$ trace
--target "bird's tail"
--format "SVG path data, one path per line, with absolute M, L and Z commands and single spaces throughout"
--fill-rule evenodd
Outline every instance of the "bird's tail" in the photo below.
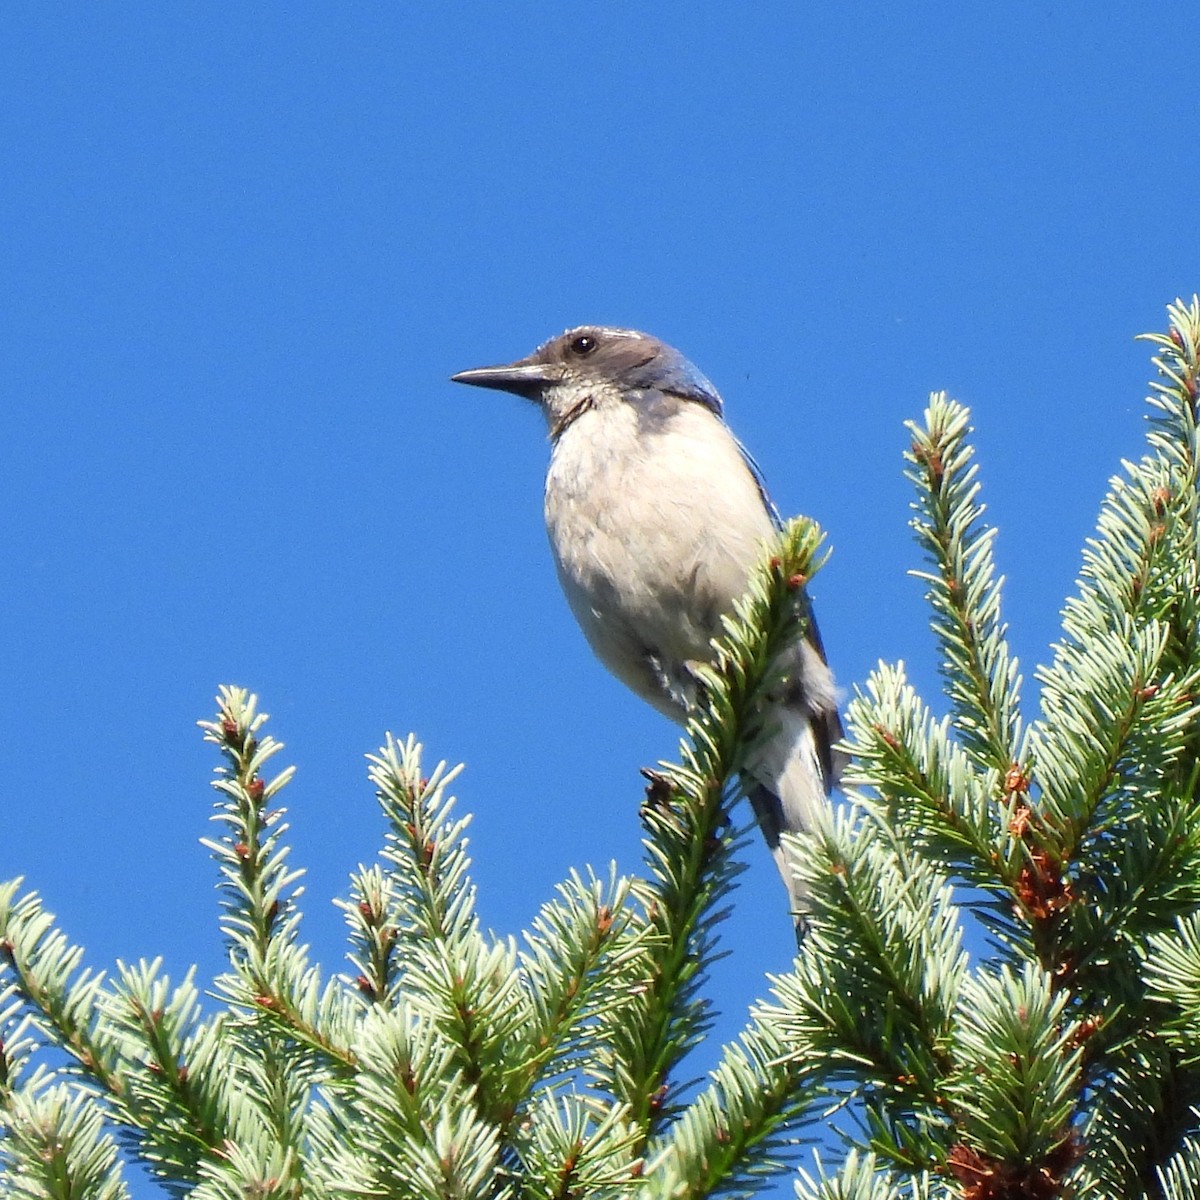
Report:
M 747 769 L 747 793 L 757 819 L 787 889 L 798 936 L 802 936 L 809 907 L 806 889 L 796 876 L 797 848 L 781 836 L 785 833 L 811 832 L 821 815 L 829 810 L 829 791 L 836 784 L 843 758 L 830 749 L 842 734 L 836 711 L 815 714 L 801 706 L 778 705 L 770 715 L 777 728 L 757 750 Z

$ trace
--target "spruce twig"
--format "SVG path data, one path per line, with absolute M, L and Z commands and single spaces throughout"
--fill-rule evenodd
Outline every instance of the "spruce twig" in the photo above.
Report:
M 714 929 L 724 915 L 718 904 L 727 895 L 740 868 L 733 855 L 740 836 L 734 829 L 731 809 L 739 794 L 733 781 L 763 728 L 763 701 L 774 682 L 782 651 L 803 633 L 805 614 L 804 587 L 821 565 L 821 533 L 813 523 L 802 519 L 791 522 L 780 536 L 774 555 L 755 573 L 745 597 L 727 623 L 714 668 L 705 675 L 706 696 L 689 721 L 679 765 L 663 763 L 652 775 L 643 815 L 649 876 L 640 894 L 655 936 L 649 944 L 648 974 L 637 1007 L 627 1015 L 618 1034 L 619 1091 L 648 1140 L 676 1113 L 682 1084 L 671 1072 L 708 1029 L 712 1013 L 699 991 L 716 950 Z
M 980 490 L 973 448 L 967 440 L 970 430 L 968 409 L 949 400 L 944 392 L 931 395 L 923 424 L 907 423 L 912 439 L 907 475 L 916 484 L 916 515 L 911 522 L 918 542 L 934 564 L 934 572 L 914 572 L 928 584 L 927 596 L 934 614 L 932 625 L 942 653 L 942 671 L 959 741 L 980 769 L 994 771 L 1001 780 L 1017 761 L 1021 724 L 1018 710 L 1020 682 L 1017 661 L 1010 656 L 1000 612 L 1001 579 L 996 578 L 992 549 L 996 529 L 981 525 L 985 507 L 977 501 Z

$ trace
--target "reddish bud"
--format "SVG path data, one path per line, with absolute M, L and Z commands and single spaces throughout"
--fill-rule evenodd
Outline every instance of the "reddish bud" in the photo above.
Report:
M 356 977 L 355 984 L 362 993 L 373 999 L 375 996 L 375 990 L 370 980 L 364 975 L 361 974 Z
M 1004 791 L 1009 794 L 1022 793 L 1028 793 L 1030 780 L 1020 764 L 1013 762 L 1007 771 L 1004 780 Z
M 1032 817 L 1032 811 L 1028 805 L 1020 804 L 1015 810 L 1009 824 L 1009 833 L 1016 838 L 1023 838 L 1029 827 Z
M 233 742 L 239 736 L 239 728 L 236 722 L 230 718 L 226 717 L 221 722 L 221 728 L 223 736 L 227 742 Z
M 240 841 L 234 845 L 234 853 L 244 862 L 250 858 L 250 847 L 245 843 Z
M 1172 497 L 1171 491 L 1166 486 L 1160 486 L 1152 491 L 1151 496 L 1151 501 L 1156 515 L 1161 516 L 1163 515 Z
M 982 1196 L 987 1194 L 976 1189 L 995 1174 L 995 1163 L 987 1159 L 975 1149 L 959 1142 L 952 1147 L 947 1157 L 946 1166 L 951 1175 L 968 1189 L 965 1194 L 970 1195 Z
M 1142 701 L 1147 701 L 1153 698 L 1159 692 L 1159 686 L 1155 684 L 1151 684 L 1135 691 L 1136 698 Z
M 959 1143 L 952 1147 L 946 1161 L 946 1170 L 961 1184 L 963 1200 L 1054 1200 L 1063 1195 L 1064 1178 L 1081 1154 L 1079 1140 L 1073 1135 L 1067 1137 L 1042 1157 L 1031 1162 L 1023 1161 L 1011 1162 L 985 1155 L 964 1143 Z
M 1045 920 L 1069 906 L 1075 900 L 1069 879 L 1063 874 L 1061 865 L 1054 856 L 1044 850 L 1035 850 L 1030 853 L 1030 863 L 1021 869 L 1016 885 L 1016 892 L 1022 906 L 1033 920 Z
M 652 808 L 665 808 L 669 805 L 673 792 L 670 782 L 666 776 L 648 768 L 644 768 L 639 772 L 648 782 L 645 792 L 645 803 Z
M 597 931 L 602 936 L 606 935 L 611 928 L 613 919 L 612 909 L 606 905 L 600 907 L 597 913 Z
M 1099 1017 L 1089 1017 L 1079 1022 L 1072 1031 L 1069 1040 L 1072 1045 L 1076 1047 L 1081 1046 L 1099 1031 L 1103 1023 Z
M 249 796 L 254 802 L 259 802 L 263 797 L 265 789 L 265 784 L 261 777 L 255 776 L 247 784 L 246 789 Z
M 876 722 L 873 727 L 874 731 L 889 748 L 893 750 L 898 750 L 900 746 L 900 742 L 898 738 L 881 724 Z
M 939 452 L 936 448 L 914 441 L 911 445 L 912 454 L 915 460 L 926 467 L 930 477 L 935 487 L 939 485 L 944 475 L 944 465 Z

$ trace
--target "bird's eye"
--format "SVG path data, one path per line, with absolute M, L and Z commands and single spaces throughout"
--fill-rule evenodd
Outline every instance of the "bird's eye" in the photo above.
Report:
M 575 356 L 586 357 L 595 351 L 598 345 L 597 339 L 592 335 L 582 334 L 573 338 L 569 344 L 569 349 Z

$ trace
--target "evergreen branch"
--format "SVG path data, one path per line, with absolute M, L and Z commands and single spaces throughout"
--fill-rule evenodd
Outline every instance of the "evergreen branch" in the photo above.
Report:
M 323 1190 L 309 1186 L 307 1164 L 309 1114 L 316 1074 L 311 1068 L 316 1056 L 298 1057 L 290 1035 L 271 1025 L 258 1021 L 238 1027 L 243 1049 L 236 1062 L 238 1087 L 232 1103 L 232 1133 L 219 1154 L 202 1163 L 202 1183 L 193 1195 L 232 1199 L 248 1196 L 295 1200 L 306 1194 L 321 1196 Z
M 410 736 L 403 745 L 390 736 L 377 755 L 369 756 L 369 774 L 390 827 L 383 855 L 392 876 L 391 910 L 379 919 L 396 930 L 398 962 L 404 964 L 394 977 L 397 987 L 402 985 L 409 1004 L 446 1039 L 457 1068 L 473 1091 L 479 1119 L 490 1127 L 503 1127 L 513 1116 L 514 1101 L 507 1087 L 506 1055 L 529 1013 L 516 965 L 516 951 L 511 942 L 488 942 L 478 928 L 464 834 L 469 819 L 453 817 L 454 800 L 446 790 L 461 768 L 448 769 L 440 762 L 428 779 L 421 774 L 421 746 Z M 389 999 L 364 993 L 369 1001 Z
M 1010 657 L 1000 613 L 1001 579 L 996 579 L 992 548 L 995 531 L 980 524 L 985 509 L 977 500 L 980 491 L 973 449 L 968 442 L 970 413 L 965 407 L 948 399 L 944 392 L 931 395 L 922 425 L 907 423 L 912 439 L 907 475 L 917 488 L 916 515 L 911 522 L 916 538 L 935 568 L 933 573 L 917 573 L 928 585 L 927 597 L 933 609 L 933 628 L 942 652 L 943 674 L 954 712 L 954 723 L 967 753 L 982 770 L 992 769 L 1001 779 L 1017 761 L 1020 735 L 1018 663 Z
M 351 1087 L 331 1097 L 330 1115 L 315 1114 L 313 1133 L 321 1153 L 312 1158 L 311 1167 L 330 1191 L 422 1197 L 486 1197 L 496 1200 L 512 1195 L 511 1188 L 499 1182 L 504 1178 L 496 1126 L 480 1118 L 476 1088 L 465 1076 L 458 1048 L 427 1018 L 400 1002 L 392 1007 L 376 1006 L 365 1013 L 354 1049 L 359 1068 Z
M 391 920 L 397 903 L 392 877 L 379 866 L 361 868 L 351 875 L 349 901 L 334 900 L 343 911 L 350 930 L 351 948 L 347 956 L 356 973 L 355 984 L 362 1005 L 381 1004 L 389 1007 L 395 1000 L 401 985 L 403 954 L 397 927 Z
M 648 1154 L 647 1184 L 640 1194 L 647 1198 L 667 1195 L 677 1200 L 697 1200 L 712 1195 L 749 1195 L 760 1188 L 764 1180 L 778 1173 L 783 1163 L 794 1156 L 800 1141 L 795 1131 L 816 1096 L 815 1076 L 805 1053 L 784 1035 L 778 1012 L 761 1007 L 751 1025 L 723 1053 L 707 1087 L 653 1143 Z
M 1070 634 L 1077 639 L 1108 635 L 1127 618 L 1140 626 L 1155 622 L 1167 625 L 1172 635 L 1168 657 L 1171 673 L 1184 674 L 1194 670 L 1195 630 L 1182 627 L 1195 606 L 1189 590 L 1195 562 L 1194 496 L 1195 482 L 1174 469 L 1161 454 L 1123 463 L 1124 474 L 1112 477 L 1101 508 L 1096 534 L 1084 544 L 1080 594 L 1067 600 L 1065 615 L 1070 617 Z
M 1011 823 L 1029 781 L 1011 770 L 1001 783 L 994 768 L 981 772 L 950 736 L 949 718 L 938 723 L 906 679 L 903 662 L 892 666 L 880 664 L 847 708 L 851 764 L 843 777 L 843 785 L 859 804 L 870 808 L 892 828 L 901 829 L 930 855 L 977 886 L 1002 892 L 1008 900 L 1020 869 L 1013 866 Z M 997 792 L 1005 794 L 1006 804 L 996 804 Z
M 1149 436 L 1150 446 L 1185 478 L 1195 479 L 1195 467 L 1200 458 L 1200 309 L 1200 297 L 1194 296 L 1188 304 L 1178 299 L 1168 307 L 1169 330 L 1167 334 L 1152 333 L 1141 335 L 1140 339 L 1157 346 L 1161 353 L 1152 360 L 1165 382 L 1153 382 L 1148 401 L 1155 410 Z
M 303 1164 L 288 1150 L 276 1145 L 270 1147 L 240 1142 L 229 1146 L 223 1159 L 217 1164 L 209 1164 L 203 1182 L 189 1194 L 189 1200 L 274 1200 L 298 1200 L 305 1195 L 325 1195 L 301 1180 Z
M 1043 719 L 1031 730 L 1030 749 L 1039 765 L 1051 866 L 1067 882 L 1061 919 L 1051 926 L 1044 961 L 1058 963 L 1099 1035 L 1087 1046 L 1087 1075 L 1107 1099 L 1088 1124 L 1089 1155 L 1080 1175 L 1099 1196 L 1138 1189 L 1157 1196 L 1160 1169 L 1188 1126 L 1200 1081 L 1181 1044 L 1145 1037 L 1146 1003 L 1161 983 L 1153 950 L 1169 955 L 1170 923 L 1200 906 L 1200 809 L 1196 802 L 1200 734 L 1197 730 L 1197 521 L 1196 342 L 1200 327 L 1200 304 L 1172 306 L 1170 334 L 1150 337 L 1163 351 L 1155 360 L 1162 381 L 1152 384 L 1151 453 L 1111 482 L 1094 537 L 1085 548 L 1079 591 L 1064 610 L 1064 636 L 1043 674 Z
M 1191 1067 L 1200 1067 L 1200 913 L 1179 920 L 1175 931 L 1151 937 L 1147 950 L 1145 968 L 1147 999 L 1160 1007 L 1164 1036 L 1178 1051 L 1184 1064 Z
M 1069 858 L 1109 791 L 1119 790 L 1123 742 L 1137 718 L 1137 702 L 1151 700 L 1167 680 L 1178 680 L 1180 688 L 1193 688 L 1200 677 L 1197 624 L 1197 495 L 1196 339 L 1200 332 L 1200 308 L 1195 301 L 1189 309 L 1178 302 L 1171 309 L 1172 329 L 1168 335 L 1145 335 L 1164 350 L 1153 362 L 1168 383 L 1152 383 L 1149 401 L 1155 411 L 1148 439 L 1154 454 L 1136 464 L 1125 462 L 1125 476 L 1114 477 L 1102 506 L 1096 534 L 1085 546 L 1078 594 L 1068 600 L 1063 616 L 1064 639 L 1056 645 L 1053 663 L 1038 674 L 1043 686 L 1043 715 L 1030 740 L 1035 753 L 1050 769 L 1059 765 L 1064 742 L 1083 742 L 1070 766 L 1042 784 L 1047 800 L 1056 806 L 1055 818 L 1065 826 L 1060 853 Z M 1096 726 L 1111 719 L 1119 730 L 1101 754 L 1091 751 Z M 1071 738 L 1055 737 L 1063 719 L 1071 723 Z M 1137 639 L 1139 653 L 1121 647 Z M 1093 699 L 1098 687 L 1105 695 Z
M 1154 945 L 1160 933 L 1171 930 L 1179 915 L 1200 908 L 1200 811 L 1193 800 L 1194 782 L 1183 787 L 1142 793 L 1115 824 L 1091 833 L 1081 846 L 1077 871 L 1080 895 L 1086 902 L 1071 909 L 1071 945 L 1067 953 L 1074 992 L 1097 1014 L 1105 1010 L 1103 1043 L 1120 1040 L 1143 1011 L 1144 975 L 1155 961 Z
M 479 933 L 474 910 L 474 887 L 469 883 L 465 831 L 471 819 L 453 817 L 454 799 L 445 791 L 462 770 L 461 765 L 448 770 L 445 763 L 439 763 L 430 777 L 422 777 L 422 748 L 411 735 L 401 744 L 389 734 L 385 744 L 376 755 L 368 755 L 368 773 L 389 826 L 383 858 L 392 870 L 397 935 L 409 942 L 419 938 L 447 943 Z
M 221 1153 L 232 1132 L 229 1082 L 235 1071 L 222 1037 L 221 1022 L 205 1027 L 200 1021 L 198 996 L 190 972 L 181 985 L 173 990 L 168 979 L 159 974 L 161 960 L 130 967 L 118 963 L 119 983 L 101 997 L 98 1015 L 107 1035 L 119 1045 L 124 1086 L 115 1103 L 117 1114 L 128 1124 L 141 1156 L 162 1180 L 196 1182 L 204 1158 Z
M 740 836 L 730 831 L 730 810 L 739 793 L 730 785 L 764 730 L 764 704 L 785 650 L 802 634 L 807 614 L 804 586 L 821 564 L 821 533 L 814 524 L 800 518 L 785 527 L 770 559 L 759 567 L 718 643 L 715 666 L 704 674 L 705 699 L 690 716 L 680 765 L 660 764 L 662 771 L 653 773 L 643 812 L 649 879 L 639 889 L 654 936 L 650 943 L 644 988 L 615 1032 L 618 1054 L 613 1068 L 619 1097 L 630 1105 L 633 1120 L 649 1139 L 675 1110 L 681 1084 L 671 1079 L 671 1071 L 708 1028 L 712 1017 L 699 991 L 716 950 L 714 929 L 724 914 L 717 906 L 742 868 L 732 857 Z
M 630 881 L 612 875 L 606 885 L 594 878 L 585 880 L 574 872 L 558 889 L 559 899 L 544 905 L 525 937 L 527 949 L 519 956 L 530 1010 L 511 1053 L 510 1095 L 518 1100 L 532 1097 L 536 1087 L 582 1070 L 611 1095 L 614 1090 L 610 1028 L 619 1026 L 632 993 L 643 977 L 647 927 L 636 922 L 630 903 Z
M 83 951 L 69 944 L 33 893 L 14 902 L 15 884 L 0 888 L 0 944 L 11 981 L 7 990 L 25 1004 L 32 1022 L 75 1059 L 79 1070 L 106 1092 L 114 1115 L 126 1126 L 132 1141 L 160 1175 L 183 1184 L 196 1181 L 200 1162 L 222 1144 L 226 1130 L 217 1108 L 196 1101 L 214 1093 L 204 1091 L 205 1059 L 190 1052 L 202 1039 L 184 1043 L 174 1033 L 195 1022 L 195 993 L 189 981 L 168 999 L 168 983 L 154 978 L 154 968 L 143 968 L 139 976 L 121 970 L 126 988 L 136 978 L 147 986 L 124 994 L 106 989 L 102 975 L 78 970 Z M 187 1064 L 194 1056 L 196 1069 L 189 1085 Z M 60 1096 L 53 1109 L 69 1111 Z
M 45 911 L 36 892 L 16 898 L 20 879 L 0 885 L 0 979 L 6 980 L 5 989 L 22 1001 L 36 1026 L 64 1050 L 108 1093 L 120 1099 L 125 1089 L 118 1047 L 94 1021 L 104 983 L 104 975 L 79 969 L 83 954 L 82 948 L 69 943 L 64 934 L 53 926 L 54 917 Z
M 1045 973 L 1029 962 L 1018 972 L 1007 967 L 964 978 L 955 1025 L 953 1051 L 955 1070 L 943 1086 L 956 1115 L 960 1139 L 979 1155 L 1010 1170 L 1054 1162 L 1059 1173 L 1072 1164 L 1077 1151 L 1063 1152 L 1066 1142 L 1074 1146 L 1072 1125 L 1080 1088 L 1082 1051 L 1077 1029 L 1065 1020 L 1067 996 L 1053 989 Z
M 1041 782 L 1040 825 L 1032 830 L 1031 874 L 1059 891 L 1058 911 L 1039 922 L 1036 905 L 1026 910 L 1039 929 L 1043 963 L 1076 972 L 1083 992 L 1120 995 L 1125 1002 L 1138 992 L 1137 941 L 1200 903 L 1200 891 L 1180 883 L 1195 877 L 1200 829 L 1194 766 L 1200 747 L 1195 696 L 1200 680 L 1197 530 L 1196 340 L 1200 308 L 1173 305 L 1171 333 L 1150 337 L 1163 351 L 1154 361 L 1165 382 L 1152 384 L 1151 454 L 1111 481 L 1094 536 L 1085 548 L 1078 594 L 1066 602 L 1062 637 L 1050 666 L 1039 672 L 1043 713 L 1027 740 Z
M 812 928 L 792 974 L 775 980 L 780 1022 L 810 1071 L 827 1087 L 846 1086 L 865 1099 L 873 1150 L 897 1169 L 922 1170 L 934 1166 L 940 1145 L 945 1152 L 952 1117 L 943 1094 L 944 1081 L 952 1072 L 951 1039 L 967 962 L 951 891 L 933 866 L 866 814 L 834 817 L 801 869 L 813 897 Z
M 295 886 L 303 872 L 286 868 L 287 848 L 280 839 L 287 828 L 282 810 L 269 810 L 267 804 L 292 779 L 294 768 L 287 768 L 269 782 L 261 775 L 262 767 L 284 747 L 269 735 L 258 736 L 268 716 L 257 711 L 257 698 L 243 689 L 222 686 L 219 693 L 217 720 L 199 723 L 206 740 L 219 746 L 226 764 L 218 768 L 214 786 L 221 795 L 213 820 L 226 826 L 229 832 L 217 840 L 203 840 L 221 867 L 220 888 L 224 894 L 221 925 L 235 969 L 245 967 L 252 971 L 268 957 L 278 936 L 292 941 L 300 916 L 296 901 L 303 890 Z
M 33 1015 L 20 992 L 18 984 L 12 978 L 5 981 L 6 971 L 0 967 L 0 1126 L 3 1122 L 2 1112 L 27 1069 L 34 1054 L 38 1048 L 37 1028 Z
M 903 1177 L 886 1170 L 874 1155 L 850 1150 L 834 1178 L 822 1172 L 819 1179 L 802 1170 L 796 1186 L 796 1200 L 951 1200 L 948 1192 L 937 1184 L 929 1174 L 924 1172 Z
M 1159 667 L 1166 640 L 1166 628 L 1158 623 L 1140 628 L 1127 620 L 1106 637 L 1060 643 L 1053 667 L 1041 673 L 1043 718 L 1034 729 L 1030 740 L 1037 758 L 1043 789 L 1043 810 L 1051 822 L 1055 850 L 1064 860 L 1073 857 L 1086 833 L 1093 827 L 1106 802 L 1139 780 L 1142 765 L 1141 754 L 1156 732 L 1154 718 L 1161 716 L 1162 704 L 1150 705 L 1162 686 Z
M 558 1095 L 546 1090 L 527 1111 L 526 1119 L 514 1133 L 514 1145 L 522 1164 L 521 1196 L 546 1200 L 574 1200 L 581 1197 L 627 1193 L 643 1167 L 636 1150 L 641 1138 L 637 1128 L 629 1123 L 624 1107 L 602 1108 L 590 1096 Z
M 1190 1136 L 1159 1173 L 1164 1200 L 1200 1200 L 1200 1138 Z
M 1186 1138 L 1200 1130 L 1196 1112 L 1200 1111 L 1200 1074 L 1193 1068 L 1180 1069 L 1165 1043 L 1155 1036 L 1153 1028 L 1144 1028 L 1105 1056 L 1105 1074 L 1096 1080 L 1088 1094 L 1088 1110 L 1081 1137 L 1088 1153 L 1076 1170 L 1074 1181 L 1081 1196 L 1101 1200 L 1129 1196 L 1161 1197 L 1161 1173 Z
M 1043 791 L 1026 827 L 1027 870 L 1017 898 L 1033 931 L 1041 964 L 1063 979 L 1092 962 L 1101 946 L 1096 935 L 1118 933 L 1120 918 L 1156 909 L 1169 920 L 1174 911 L 1161 912 L 1163 897 L 1146 894 L 1147 876 L 1132 882 L 1115 870 L 1123 850 L 1133 862 L 1143 846 L 1163 845 L 1162 826 L 1174 823 L 1169 802 L 1163 803 L 1162 783 L 1175 770 L 1196 711 L 1188 685 L 1161 675 L 1161 660 L 1166 640 L 1166 627 L 1158 623 L 1139 628 L 1127 619 L 1118 633 L 1060 645 L 1053 669 L 1041 675 L 1043 716 L 1031 730 L 1029 744 L 1038 766 Z M 1090 915 L 1084 915 L 1085 900 L 1094 905 Z
M 123 1179 L 116 1143 L 104 1129 L 104 1109 L 93 1092 L 63 1083 L 50 1085 L 46 1074 L 34 1076 L 27 1086 L 8 1096 L 3 1108 L 3 1136 L 0 1140 L 0 1197 L 10 1200 L 129 1200 L 129 1190 Z
M 1152 489 L 1143 506 L 1151 523 L 1149 542 L 1160 547 L 1164 569 L 1137 579 L 1149 600 L 1151 615 L 1166 622 L 1170 631 L 1165 661 L 1177 677 L 1194 677 L 1200 669 L 1200 440 L 1197 412 L 1200 376 L 1200 297 L 1194 296 L 1188 305 L 1179 299 L 1168 307 L 1169 333 L 1142 335 L 1161 351 L 1152 361 L 1161 378 L 1152 383 L 1148 401 L 1154 411 L 1147 440 L 1159 463 L 1157 480 L 1147 480 Z M 1196 731 L 1191 746 L 1192 757 L 1200 753 L 1200 730 Z M 1143 460 L 1141 476 L 1149 475 L 1150 460 Z
M 232 1003 L 278 1025 L 306 1052 L 319 1053 L 335 1070 L 352 1070 L 354 1061 L 338 1032 L 347 1022 L 332 988 L 321 989 L 318 972 L 307 964 L 307 950 L 298 943 L 300 880 L 304 872 L 287 867 L 288 847 L 281 841 L 288 828 L 284 809 L 268 807 L 295 774 L 290 766 L 268 781 L 262 774 L 265 764 L 284 748 L 280 742 L 260 732 L 268 717 L 257 710 L 257 698 L 244 689 L 224 686 L 219 690 L 217 720 L 199 722 L 206 741 L 218 745 L 225 760 L 212 784 L 220 794 L 213 820 L 227 827 L 221 838 L 201 840 L 219 865 L 223 912 L 220 925 L 227 942 L 233 972 L 217 979 L 217 987 Z

